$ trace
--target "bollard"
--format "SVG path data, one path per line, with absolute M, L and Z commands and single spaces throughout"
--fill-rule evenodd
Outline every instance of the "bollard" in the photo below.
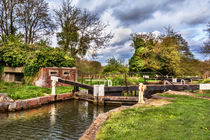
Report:
M 56 82 L 58 82 L 58 77 L 52 76 L 51 75 L 52 84 L 52 88 L 51 95 L 56 95 Z
M 181 79 L 181 85 L 185 85 L 185 80 L 183 79 Z
M 139 86 L 139 98 L 138 102 L 141 103 L 145 103 L 143 97 L 144 90 L 144 86 L 143 83 L 140 83 Z
M 94 85 L 94 92 L 93 90 L 94 94 L 93 93 L 94 96 L 94 104 L 100 105 L 104 105 L 104 85 Z

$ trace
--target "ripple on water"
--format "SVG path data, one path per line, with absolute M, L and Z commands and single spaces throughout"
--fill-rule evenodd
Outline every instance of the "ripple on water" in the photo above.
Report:
M 95 106 L 91 103 L 85 101 L 69 100 L 71 101 L 66 101 L 58 103 L 46 105 L 41 107 L 41 108 L 24 111 L 13 113 L 0 113 L 0 140 L 9 139 L 78 139 L 84 132 L 89 126 L 98 114 L 109 110 L 115 108 L 114 106 L 107 106 L 103 107 Z

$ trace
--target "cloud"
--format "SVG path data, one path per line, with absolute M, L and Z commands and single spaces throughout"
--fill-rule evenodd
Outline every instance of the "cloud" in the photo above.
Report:
M 114 30 L 114 38 L 112 40 L 112 45 L 122 45 L 129 40 L 129 37 L 132 32 L 130 28 L 126 28 L 120 27 Z
M 200 56 L 197 52 L 199 48 L 207 38 L 206 34 L 203 30 L 206 28 L 206 24 L 210 21 L 210 0 L 158 0 L 121 0 L 75 0 L 75 5 L 80 8 L 89 10 L 94 13 L 98 14 L 103 22 L 109 24 L 108 31 L 110 31 L 114 34 L 114 38 L 112 39 L 110 47 L 99 51 L 98 60 L 104 64 L 106 59 L 113 56 L 119 57 L 123 57 L 127 60 L 132 56 L 133 52 L 132 47 L 130 47 L 131 42 L 129 39 L 131 33 L 150 32 L 164 32 L 163 27 L 170 25 L 173 27 L 176 32 L 181 33 L 183 37 L 187 40 L 196 58 L 200 58 Z M 60 1 L 58 0 L 47 0 L 50 2 L 51 1 L 53 6 L 57 6 Z

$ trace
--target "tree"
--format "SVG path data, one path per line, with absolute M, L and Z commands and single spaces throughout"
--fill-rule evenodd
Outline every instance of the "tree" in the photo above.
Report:
M 209 55 L 210 57 L 210 21 L 207 26 L 207 30 L 206 30 L 208 33 L 208 40 L 204 42 L 204 46 L 201 48 L 201 52 L 207 56 Z
M 182 36 L 182 35 L 174 31 L 175 30 L 171 27 L 173 26 L 168 25 L 167 27 L 164 27 L 165 31 L 165 34 L 162 35 L 165 37 L 171 37 L 175 39 L 180 53 L 184 56 L 189 58 L 193 58 L 193 54 L 190 52 L 188 43 Z
M 122 61 L 119 59 L 118 60 L 114 57 L 109 59 L 108 58 L 107 63 L 108 63 L 105 67 L 102 73 L 104 74 L 109 73 L 124 73 L 128 71 L 126 66 L 124 66 Z
M 4 35 L 8 35 L 12 34 L 14 35 L 17 29 L 16 24 L 17 18 L 16 13 L 16 9 L 19 2 L 19 0 L 0 0 L 0 26 L 1 38 Z
M 74 6 L 71 6 L 71 2 L 70 0 L 66 0 L 64 1 L 63 1 L 62 5 L 59 10 L 54 10 L 57 23 L 58 26 L 61 27 L 62 31 L 58 33 L 57 32 L 58 43 L 62 49 L 63 48 L 66 52 L 69 52 L 72 57 L 76 57 L 79 56 L 84 57 L 87 53 L 87 51 L 91 51 L 92 56 L 96 55 L 96 50 L 104 47 L 108 47 L 108 43 L 112 37 L 111 33 L 105 33 L 105 28 L 106 30 L 107 25 L 103 24 L 99 18 L 94 14 L 89 13 L 88 11 L 79 9 Z
M 188 51 L 186 47 L 184 50 L 182 45 L 181 47 L 180 39 L 176 37 L 178 36 L 172 35 L 164 35 L 156 37 L 153 34 L 150 33 L 146 34 L 134 34 L 132 35 L 133 45 L 135 52 L 134 54 L 129 61 L 129 71 L 133 72 L 137 72 L 141 71 L 145 72 L 150 71 L 158 71 L 165 75 L 178 75 L 182 74 L 181 67 L 181 61 L 182 57 L 184 57 L 188 58 L 186 53 L 182 53 Z
M 90 61 L 83 59 L 79 59 L 79 57 L 76 61 L 76 66 L 78 70 L 78 73 L 89 74 L 99 74 L 101 72 L 102 68 L 101 63 L 97 61 Z
M 55 26 L 49 14 L 49 10 L 48 3 L 45 2 L 45 0 L 23 0 L 19 5 L 17 11 L 17 15 L 19 18 L 18 17 L 19 26 L 23 29 L 24 33 L 24 38 L 25 43 L 32 44 L 36 40 L 42 36 L 50 35 L 55 27 Z
M 130 72 L 149 71 L 153 71 L 160 70 L 161 67 L 160 62 L 158 58 L 161 51 L 159 46 L 157 45 L 159 40 L 162 38 L 155 38 L 153 34 L 149 33 L 147 34 L 133 34 L 131 35 L 133 42 L 133 46 L 135 50 L 135 52 L 134 54 L 129 61 L 129 70 Z

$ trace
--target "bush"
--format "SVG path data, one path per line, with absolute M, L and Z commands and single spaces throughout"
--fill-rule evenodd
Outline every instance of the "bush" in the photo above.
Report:
M 0 81 L 3 73 L 4 67 L 5 66 L 1 66 L 0 64 Z
M 42 49 L 35 51 L 33 55 L 30 57 L 29 57 L 24 66 L 24 74 L 27 76 L 32 76 L 36 74 L 42 67 L 51 67 L 55 66 L 60 67 L 71 67 L 75 66 L 75 64 L 74 59 L 67 56 L 61 49 L 55 48 L 42 48 Z
M 204 84 L 210 83 L 210 79 L 205 79 L 201 81 L 198 82 Z
M 61 67 L 71 67 L 75 66 L 75 64 L 74 59 L 70 57 L 62 50 L 58 48 L 53 48 L 46 46 L 28 45 L 14 42 L 16 43 L 7 42 L 6 44 L 0 45 L 0 62 L 3 66 L 16 67 L 24 67 L 24 75 L 27 76 L 34 76 L 41 68 L 46 67 L 54 67 L 52 66 Z

